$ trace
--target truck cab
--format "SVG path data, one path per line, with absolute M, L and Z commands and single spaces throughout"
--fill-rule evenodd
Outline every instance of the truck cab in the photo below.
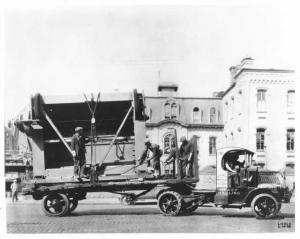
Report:
M 274 171 L 263 169 L 253 165 L 253 152 L 242 148 L 222 148 L 217 151 L 216 193 L 214 199 L 215 204 L 224 208 L 234 208 L 251 207 L 257 218 L 271 218 L 276 216 L 281 207 L 281 203 L 289 202 L 291 196 L 285 182 L 284 176 L 278 171 Z

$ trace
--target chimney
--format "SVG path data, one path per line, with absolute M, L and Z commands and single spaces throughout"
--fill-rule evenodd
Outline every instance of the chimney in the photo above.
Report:
M 253 65 L 254 61 L 254 59 L 250 57 L 246 57 L 242 59 L 241 64 L 242 68 L 246 68 Z
M 178 92 L 178 85 L 172 82 L 161 82 L 158 86 L 158 95 L 161 96 L 168 96 L 173 97 L 178 95 L 177 90 Z

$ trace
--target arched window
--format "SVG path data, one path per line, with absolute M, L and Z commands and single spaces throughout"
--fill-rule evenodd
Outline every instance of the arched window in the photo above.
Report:
M 171 119 L 176 120 L 177 118 L 177 111 L 178 113 L 177 108 L 177 104 L 176 103 L 172 103 L 171 108 Z
M 165 154 L 169 153 L 168 149 L 171 149 L 173 147 L 174 149 L 175 145 L 175 138 L 174 134 L 168 134 L 164 136 L 164 146 L 163 150 L 164 154 Z
M 210 107 L 210 123 L 215 123 L 216 121 L 216 110 L 213 106 L 211 109 Z
M 164 105 L 165 119 L 171 119 L 171 107 L 169 103 L 167 103 Z
M 194 107 L 193 110 L 193 121 L 194 123 L 198 123 L 200 119 L 200 115 L 199 114 L 200 112 L 198 107 Z

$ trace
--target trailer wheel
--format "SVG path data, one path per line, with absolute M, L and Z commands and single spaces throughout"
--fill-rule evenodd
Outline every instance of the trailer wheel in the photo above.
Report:
M 68 213 L 69 209 L 69 205 L 70 205 L 68 197 L 66 195 L 62 194 L 54 193 L 56 194 L 50 194 L 45 196 L 42 201 L 42 208 L 46 216 L 55 217 L 60 217 L 64 216 Z
M 174 191 L 165 191 L 159 196 L 158 201 L 158 206 L 163 215 L 168 216 L 177 216 L 181 210 L 182 208 L 182 196 L 178 193 Z
M 280 209 L 279 204 L 276 199 L 276 198 L 269 194 L 260 194 L 256 196 L 255 196 L 251 203 L 251 207 L 256 216 L 256 218 L 262 218 L 267 219 L 274 218 L 277 214 Z

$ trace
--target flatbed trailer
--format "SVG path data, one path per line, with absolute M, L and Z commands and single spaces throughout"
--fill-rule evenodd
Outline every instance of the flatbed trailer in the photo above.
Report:
M 167 178 L 156 179 L 151 177 L 135 178 L 128 176 L 111 179 L 106 179 L 94 181 L 83 179 L 80 181 L 72 179 L 51 180 L 43 179 L 29 181 L 23 191 L 23 195 L 32 195 L 35 200 L 42 200 L 42 206 L 44 213 L 48 216 L 64 216 L 75 210 L 80 200 L 84 200 L 88 192 L 109 192 L 124 195 L 134 200 L 154 189 L 157 200 L 157 204 L 159 209 L 163 215 L 171 216 L 175 216 L 181 213 L 187 214 L 192 212 L 198 208 L 200 201 L 200 196 L 199 192 L 195 194 L 193 191 L 196 180 L 192 178 L 181 179 Z M 133 191 L 140 191 L 137 193 L 133 193 Z

